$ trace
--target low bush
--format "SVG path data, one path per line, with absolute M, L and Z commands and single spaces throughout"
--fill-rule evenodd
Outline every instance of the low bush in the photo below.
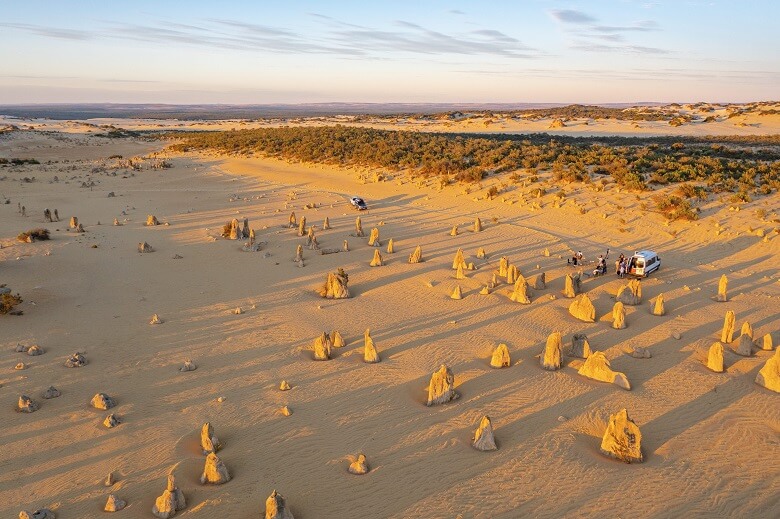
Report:
M 48 229 L 40 228 L 35 228 L 19 234 L 17 237 L 18 241 L 30 243 L 36 241 L 50 240 L 50 233 Z

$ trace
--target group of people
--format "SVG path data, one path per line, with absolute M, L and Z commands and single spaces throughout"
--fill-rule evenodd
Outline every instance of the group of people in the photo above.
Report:
M 622 278 L 626 276 L 629 270 L 629 263 L 630 259 L 621 253 L 615 263 L 615 274 Z M 596 267 L 591 274 L 595 277 L 601 275 L 605 275 L 607 272 L 607 265 L 606 261 L 609 254 L 609 250 L 608 248 L 606 254 L 598 256 Z M 581 251 L 577 251 L 571 258 L 567 260 L 568 264 L 576 266 L 585 264 L 583 255 Z

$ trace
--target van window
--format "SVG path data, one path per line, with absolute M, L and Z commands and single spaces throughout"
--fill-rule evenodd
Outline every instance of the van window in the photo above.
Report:
M 636 267 L 639 268 L 643 268 L 644 266 L 644 260 L 642 259 L 638 259 L 636 262 Z

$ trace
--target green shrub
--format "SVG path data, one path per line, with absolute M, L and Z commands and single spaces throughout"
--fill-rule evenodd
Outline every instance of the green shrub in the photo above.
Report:
M 50 239 L 50 233 L 48 229 L 40 228 L 35 228 L 19 234 L 17 237 L 18 241 L 31 243 L 35 241 L 41 241 Z
M 676 196 L 657 194 L 652 197 L 658 211 L 662 214 L 669 220 L 676 220 L 680 219 L 689 220 L 694 220 L 698 219 L 698 211 L 693 207 L 689 201 Z

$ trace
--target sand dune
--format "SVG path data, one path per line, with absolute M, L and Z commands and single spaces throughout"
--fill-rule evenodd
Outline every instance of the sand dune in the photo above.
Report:
M 109 493 L 128 501 L 120 517 L 148 517 L 172 470 L 188 504 L 176 517 L 259 517 L 269 495 L 276 488 L 296 518 L 361 517 L 599 517 L 617 514 L 617 505 L 639 517 L 771 517 L 777 515 L 779 396 L 753 382 L 772 352 L 755 349 L 752 357 L 740 357 L 724 343 L 724 374 L 706 369 L 707 351 L 719 339 L 726 310 L 735 311 L 737 326 L 749 320 L 757 337 L 780 331 L 777 215 L 778 193 L 747 203 L 737 213 L 716 198 L 706 203 L 699 221 L 666 223 L 660 215 L 641 210 L 642 195 L 611 189 L 596 195 L 581 184 L 566 186 L 567 203 L 554 209 L 552 193 L 540 199 L 541 210 L 525 202 L 521 185 L 490 201 L 481 189 L 414 181 L 399 174 L 371 183 L 366 171 L 213 156 L 153 155 L 166 143 L 92 137 L 62 123 L 63 134 L 21 130 L 0 136 L 0 157 L 36 157 L 42 164 L 0 168 L 0 193 L 12 202 L 0 205 L 0 281 L 22 295 L 22 316 L 0 315 L 0 383 L 3 455 L 0 461 L 0 517 L 16 517 L 21 509 L 51 508 L 60 519 L 101 517 Z M 642 248 L 657 250 L 663 269 L 642 282 L 642 303 L 625 307 L 626 329 L 613 329 L 611 320 L 586 323 L 569 316 L 563 278 L 578 271 L 565 262 L 578 249 L 591 261 L 610 248 L 610 258 Z M 591 349 L 603 352 L 613 369 L 630 379 L 631 391 L 577 375 L 585 360 L 562 355 L 563 369 L 546 372 L 537 358 L 552 332 L 560 332 L 565 352 L 574 333 L 586 333 Z M 642 432 L 643 465 L 626 465 L 598 453 L 610 416 L 625 408 Z M 223 446 L 218 453 L 233 478 L 223 485 L 200 485 L 204 464 L 199 432 L 206 421 L 214 427 Z M 484 296 L 503 255 L 528 279 L 544 271 L 546 289 L 529 291 L 530 305 L 511 302 L 513 287 L 502 280 Z M 393 241 L 394 254 L 383 254 L 384 266 L 371 269 L 368 237 L 354 237 L 356 215 L 346 197 L 357 194 L 367 199 L 369 210 L 361 213 L 363 227 Z M 610 265 L 607 277 L 583 277 L 582 285 L 600 317 L 610 313 L 621 285 Z M 443 363 L 453 369 L 458 400 L 426 408 L 427 381 Z M 292 211 L 315 228 L 320 248 L 340 251 L 326 255 L 304 248 L 304 267 L 292 260 L 305 237 L 287 225 Z M 248 218 L 261 250 L 244 253 L 241 241 L 221 238 L 224 224 Z M 316 293 L 329 274 L 341 268 L 349 275 L 350 299 L 322 299 Z M 330 362 L 311 362 L 312 339 L 337 329 L 347 345 L 333 349 Z M 481 452 L 472 447 L 475 425 L 489 415 L 499 451 Z M 90 398 L 103 391 L 116 401 L 117 428 L 101 425 L 108 412 L 90 408 Z M 50 229 L 50 241 L 19 243 L 15 235 L 36 226 Z M 450 264 L 458 247 L 475 269 L 456 281 Z M 150 156 L 137 171 L 116 167 L 111 155 Z M 489 366 L 494 348 L 506 343 L 513 364 L 500 370 Z M 364 333 L 369 327 L 382 362 L 364 363 Z M 358 478 L 347 471 L 357 452 L 367 456 L 371 471 Z M 19 395 L 29 395 L 41 408 L 29 414 L 14 411 Z M 89 363 L 74 370 L 63 365 L 73 352 L 83 352 Z M 15 351 L 17 344 L 40 346 L 46 354 L 32 357 Z M 717 303 L 718 281 L 728 275 L 728 302 Z M 615 121 L 588 125 L 583 132 L 615 131 Z M 522 131 L 539 122 L 504 122 L 506 131 Z M 663 292 L 665 316 L 652 315 L 653 301 Z M 61 222 L 44 223 L 43 209 L 58 209 Z M 66 230 L 71 215 L 85 227 L 83 235 Z M 421 244 L 425 261 L 411 264 L 406 258 Z M 632 347 L 648 348 L 652 358 L 632 358 Z M 166 157 L 172 168 L 152 169 L 153 158 Z M 52 384 L 62 393 L 57 399 L 42 398 Z M 140 242 L 149 242 L 155 252 L 138 254 Z M 195 371 L 179 371 L 186 359 L 198 366 Z M 161 225 L 145 226 L 147 215 L 156 215 Z M 110 471 L 117 479 L 109 488 L 102 483 Z M 457 283 L 464 298 L 449 299 Z M 754 212 L 763 207 L 769 214 L 761 221 Z M 288 417 L 277 411 L 285 405 L 295 412 Z M 26 218 L 17 213 L 17 202 L 26 206 Z M 471 232 L 478 216 L 482 232 Z M 153 313 L 163 322 L 149 326 Z

